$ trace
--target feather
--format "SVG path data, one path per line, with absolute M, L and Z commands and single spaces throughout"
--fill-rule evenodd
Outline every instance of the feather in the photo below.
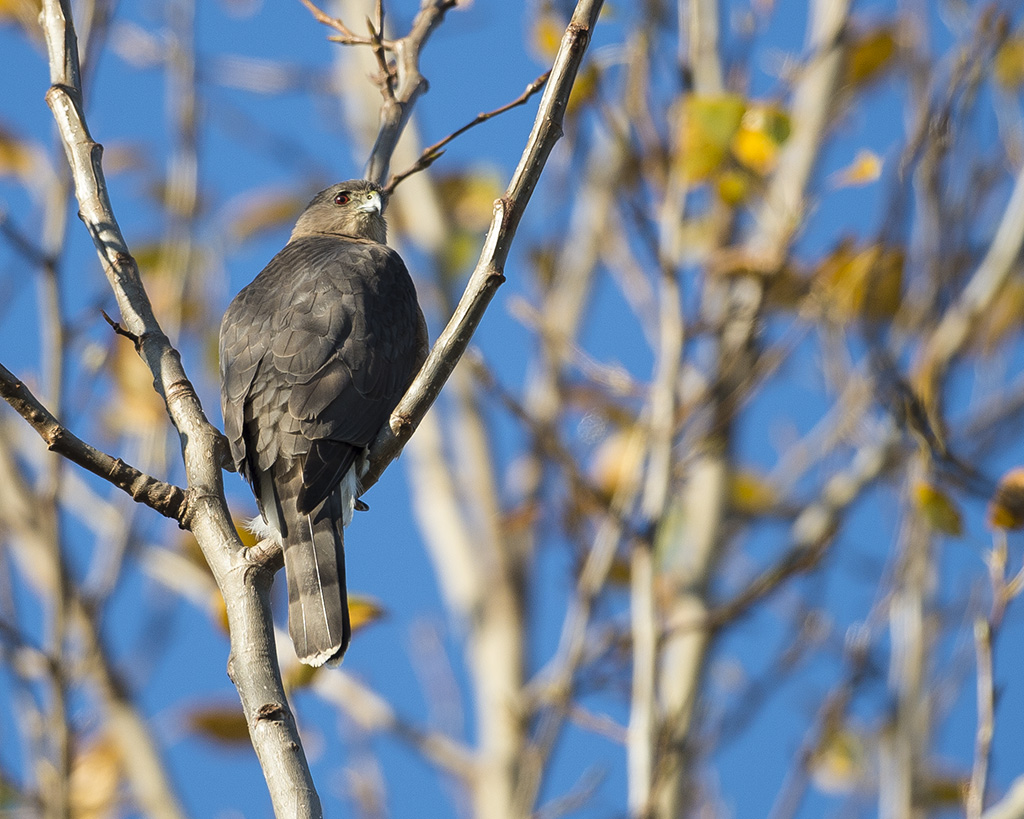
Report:
M 301 659 L 312 666 L 343 655 L 350 635 L 345 587 L 343 527 L 349 523 L 360 491 L 356 471 L 364 469 L 362 454 L 384 424 L 426 356 L 426 329 L 411 278 L 399 255 L 386 246 L 379 188 L 363 181 L 336 184 L 316 196 L 301 216 L 289 242 L 231 304 L 221 324 L 220 343 L 223 421 L 236 466 L 253 486 L 261 512 L 260 523 L 252 523 L 255 532 L 283 543 L 289 598 L 289 629 Z

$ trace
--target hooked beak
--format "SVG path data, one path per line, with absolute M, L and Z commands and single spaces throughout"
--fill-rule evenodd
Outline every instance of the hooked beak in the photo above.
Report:
M 365 195 L 364 201 L 359 205 L 358 210 L 365 213 L 375 212 L 379 214 L 383 211 L 383 202 L 379 192 L 375 191 L 371 191 Z

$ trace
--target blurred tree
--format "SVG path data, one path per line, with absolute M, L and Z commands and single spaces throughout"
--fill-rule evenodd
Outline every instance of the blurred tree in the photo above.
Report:
M 242 36 L 268 36 L 258 2 L 170 0 L 141 12 L 104 0 L 74 5 L 80 72 L 58 0 L 0 2 L 0 41 L 12 64 L 50 70 L 59 146 L 39 102 L 0 106 L 0 338 L 0 392 L 25 419 L 0 416 L 0 703 L 9 732 L 0 755 L 0 805 L 12 815 L 68 816 L 266 814 L 253 791 L 211 797 L 238 762 L 216 750 L 211 773 L 178 759 L 209 743 L 255 746 L 278 815 L 333 815 L 339 770 L 348 813 L 492 817 L 629 816 L 635 819 L 718 816 L 1024 817 L 1024 761 L 1015 730 L 1024 713 L 1016 632 L 1024 574 L 1022 323 L 1024 319 L 1024 19 L 1016 3 L 691 0 L 633 3 L 602 3 L 540 0 L 512 10 L 480 2 L 342 0 L 273 10 L 282 24 L 258 58 L 229 52 Z M 343 668 L 314 671 L 297 664 L 287 638 L 273 645 L 269 584 L 280 558 L 235 530 L 223 503 L 217 438 L 198 405 L 215 401 L 215 328 L 231 294 L 260 268 L 312 191 L 345 175 L 328 162 L 340 143 L 394 192 L 388 214 L 436 329 L 450 322 L 425 370 L 372 450 L 371 485 L 403 446 L 411 507 L 439 596 L 400 600 L 404 566 L 379 566 L 390 582 L 350 600 L 357 634 Z M 160 684 L 159 663 L 203 663 L 227 628 L 243 711 L 198 680 Z M 393 686 L 369 649 L 400 655 L 401 640 L 371 637 L 390 617 L 410 636 L 406 681 Z M 375 495 L 359 538 L 393 530 Z M 77 206 L 104 263 L 98 270 L 68 209 Z M 167 624 L 194 607 L 209 615 L 181 635 Z M 295 61 L 327 37 L 333 49 L 316 62 Z M 185 464 L 172 454 L 168 413 L 179 433 Z M 183 536 L 131 497 L 193 531 Z M 83 113 L 107 151 L 93 152 Z M 101 478 L 43 451 L 44 443 Z M 530 59 L 552 70 L 534 81 Z M 114 214 L 137 238 L 125 244 Z

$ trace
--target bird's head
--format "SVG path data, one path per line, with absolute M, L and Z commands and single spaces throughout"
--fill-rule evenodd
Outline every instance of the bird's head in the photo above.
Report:
M 333 185 L 317 194 L 300 216 L 291 235 L 292 240 L 303 236 L 321 234 L 333 234 L 371 240 L 382 243 L 386 243 L 386 222 L 383 216 L 383 211 L 386 204 L 381 186 L 365 180 L 351 180 Z

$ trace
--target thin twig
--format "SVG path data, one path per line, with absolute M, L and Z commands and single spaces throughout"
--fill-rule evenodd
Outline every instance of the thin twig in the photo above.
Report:
M 471 121 L 434 144 L 424 149 L 415 163 L 402 172 L 392 175 L 385 188 L 386 195 L 390 195 L 403 180 L 429 167 L 444 154 L 443 148 L 459 136 L 476 126 L 492 118 L 524 104 L 543 87 L 550 75 L 550 71 L 546 71 L 527 86 L 523 93 L 514 100 L 500 107 L 489 112 L 479 114 Z
M 444 770 L 465 782 L 471 782 L 478 772 L 472 753 L 460 743 L 438 733 L 425 730 L 408 722 L 398 715 L 385 699 L 352 676 L 340 670 L 325 670 L 315 676 L 312 689 L 327 701 L 335 705 L 365 730 L 396 736 Z
M 378 23 L 376 27 L 371 19 L 366 19 L 367 27 L 370 33 L 370 37 L 373 53 L 381 73 L 381 83 L 382 91 L 387 99 L 394 100 L 395 72 L 389 64 L 385 47 L 383 43 L 383 8 L 382 3 L 378 2 Z
M 390 162 L 399 138 L 404 129 L 416 100 L 427 88 L 427 83 L 420 71 L 419 64 L 422 51 L 431 34 L 441 22 L 448 11 L 456 6 L 456 0 L 424 0 L 406 36 L 393 42 L 390 49 L 395 54 L 394 75 L 390 71 L 381 79 L 388 85 L 383 90 L 385 101 L 381 108 L 378 133 L 369 158 L 366 177 L 382 185 L 388 175 Z
M 152 477 L 84 442 L 68 430 L 39 402 L 26 385 L 0 364 L 0 395 L 39 433 L 49 450 L 61 455 L 127 492 L 133 499 L 150 507 L 167 517 L 181 522 L 185 511 L 186 494 L 181 488 Z
M 4 235 L 21 255 L 30 262 L 39 266 L 46 266 L 51 262 L 45 251 L 34 243 L 12 223 L 8 214 L 0 209 L 0 234 Z
M 504 279 L 503 271 L 511 243 L 523 214 L 554 144 L 562 134 L 562 123 L 569 95 L 602 4 L 602 0 L 580 0 L 564 35 L 541 100 L 533 128 L 517 168 L 503 197 L 495 202 L 494 213 L 479 260 L 453 316 L 435 344 L 423 367 L 392 415 L 389 424 L 379 433 L 370 450 L 368 471 L 362 482 L 366 488 L 376 482 L 383 470 L 399 453 L 434 400 L 464 352 L 491 299 Z M 431 7 L 451 7 L 451 2 Z M 386 172 L 386 163 L 377 170 Z
M 126 330 L 121 324 L 110 317 L 105 310 L 100 309 L 101 315 L 111 328 L 115 334 L 121 336 L 130 340 L 138 351 L 140 347 L 140 340 L 138 336 Z
M 333 36 L 329 38 L 331 41 L 349 45 L 375 45 L 373 38 L 358 36 L 338 18 L 328 15 L 309 0 L 299 0 L 310 12 L 316 21 L 339 32 L 339 36 Z M 385 44 L 381 41 L 385 48 L 391 48 L 391 43 Z

